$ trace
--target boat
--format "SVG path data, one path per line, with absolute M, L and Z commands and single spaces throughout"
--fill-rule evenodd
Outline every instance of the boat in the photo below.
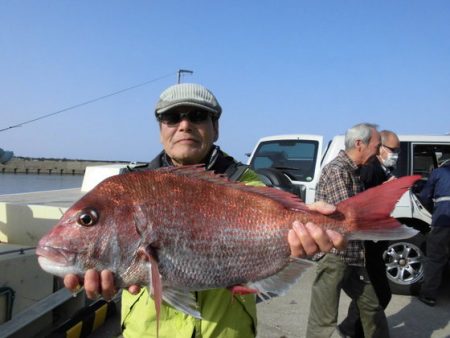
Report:
M 40 238 L 54 226 L 66 210 L 77 200 L 107 177 L 119 174 L 126 171 L 127 164 L 112 164 L 87 167 L 83 178 L 82 187 L 78 188 L 15 194 L 0 195 L 0 338 L 13 337 L 85 337 L 103 324 L 109 316 L 117 311 L 117 302 L 93 301 L 87 299 L 83 291 L 73 294 L 63 286 L 62 279 L 51 275 L 43 271 L 38 264 L 35 248 Z

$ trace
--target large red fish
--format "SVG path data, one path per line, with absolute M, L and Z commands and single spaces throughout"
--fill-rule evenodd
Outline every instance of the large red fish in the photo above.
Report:
M 311 211 L 296 196 L 273 188 L 248 186 L 233 182 L 197 166 L 187 166 L 124 174 L 108 178 L 74 204 L 48 234 L 40 240 L 37 251 L 42 269 L 61 277 L 72 272 L 82 277 L 87 269 L 110 270 L 114 273 L 116 285 L 122 288 L 133 284 L 150 285 L 157 305 L 161 302 L 161 298 L 179 309 L 197 317 L 201 315 L 196 310 L 189 291 L 215 288 L 244 286 L 264 294 L 268 292 L 280 294 L 296 281 L 305 267 L 311 265 L 305 261 L 291 259 L 287 236 L 295 220 L 305 223 L 311 221 L 323 227 L 335 230 L 343 234 L 354 233 L 353 238 L 371 238 L 374 233 L 378 239 L 411 237 L 415 232 L 391 219 L 390 214 L 399 198 L 420 176 L 404 177 L 366 191 L 338 204 L 336 213 L 327 216 Z

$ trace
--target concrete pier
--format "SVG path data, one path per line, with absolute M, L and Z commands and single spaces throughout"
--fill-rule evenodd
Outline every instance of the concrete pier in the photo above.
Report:
M 422 338 L 426 337 L 437 338 L 450 338 L 450 285 L 448 275 L 442 285 L 438 303 L 435 307 L 430 307 L 420 302 L 416 297 L 410 296 L 394 295 L 385 312 L 387 317 L 391 338 Z M 308 269 L 298 283 L 285 295 L 257 305 L 258 319 L 258 331 L 257 338 L 305 338 L 311 294 L 311 286 L 315 276 L 315 267 Z M 108 323 L 90 336 L 92 338 L 121 337 L 120 316 L 118 311 L 116 316 L 110 319 Z M 346 295 L 342 292 L 339 308 L 338 323 L 345 318 L 350 300 Z M 340 338 L 339 334 L 335 331 L 331 338 Z
M 0 165 L 0 173 L 14 173 L 37 174 L 78 175 L 83 175 L 87 166 L 95 166 L 109 164 L 120 164 L 128 162 L 114 161 L 106 161 L 84 160 L 62 159 L 36 158 L 22 157 L 13 157 L 10 161 L 3 165 Z

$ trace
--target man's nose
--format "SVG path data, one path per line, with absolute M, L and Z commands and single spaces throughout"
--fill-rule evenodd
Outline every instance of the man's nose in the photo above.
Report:
M 188 128 L 188 129 L 190 128 L 192 123 L 186 116 L 182 116 L 180 121 L 179 124 L 179 128 L 185 129 Z

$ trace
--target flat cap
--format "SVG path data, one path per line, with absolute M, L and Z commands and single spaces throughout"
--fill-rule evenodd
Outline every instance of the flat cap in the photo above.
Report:
M 159 100 L 156 105 L 155 111 L 155 115 L 163 113 L 180 106 L 190 106 L 204 109 L 214 114 L 218 118 L 221 116 L 222 109 L 213 93 L 202 85 L 191 83 L 183 83 L 174 85 L 168 88 L 161 93 Z

